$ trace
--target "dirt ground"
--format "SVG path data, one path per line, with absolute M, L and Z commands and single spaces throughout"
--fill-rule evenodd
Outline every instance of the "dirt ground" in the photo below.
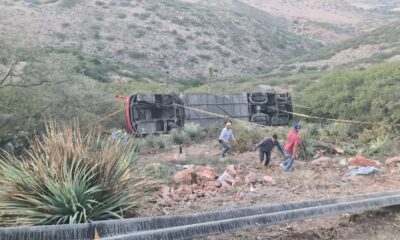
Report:
M 332 164 L 327 167 L 316 167 L 308 161 L 297 161 L 293 171 L 287 172 L 282 172 L 279 166 L 281 158 L 274 149 L 272 164 L 266 168 L 258 161 L 258 152 L 249 152 L 237 154 L 233 153 L 222 162 L 219 156 L 220 148 L 216 141 L 209 140 L 202 143 L 183 148 L 183 154 L 176 159 L 179 147 L 173 146 L 167 150 L 142 153 L 141 160 L 142 164 L 164 163 L 171 171 L 167 177 L 170 181 L 168 185 L 176 188 L 180 187 L 172 182 L 172 178 L 175 172 L 180 170 L 182 165 L 188 164 L 205 165 L 213 167 L 221 175 L 228 164 L 235 164 L 239 170 L 242 180 L 250 172 L 254 172 L 259 180 L 266 176 L 270 176 L 276 181 L 276 185 L 259 183 L 255 185 L 255 191 L 251 191 L 249 187 L 243 184 L 233 187 L 208 191 L 202 196 L 175 201 L 166 201 L 160 197 L 155 205 L 145 211 L 144 215 L 172 215 L 203 212 L 216 210 L 281 203 L 286 202 L 330 197 L 397 189 L 399 185 L 400 175 L 400 166 L 381 167 L 381 172 L 366 176 L 343 177 L 350 168 L 343 164 L 343 160 L 350 156 L 331 156 Z M 213 240 L 238 239 L 336 239 L 373 240 L 400 239 L 400 211 L 392 208 L 358 214 L 348 214 L 326 218 L 305 220 L 293 223 L 248 230 L 234 233 L 208 237 Z

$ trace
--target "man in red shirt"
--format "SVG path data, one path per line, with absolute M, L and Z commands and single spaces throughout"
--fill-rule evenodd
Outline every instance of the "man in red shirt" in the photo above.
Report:
M 285 148 L 284 148 L 287 159 L 282 163 L 280 165 L 284 171 L 289 171 L 293 166 L 294 161 L 299 150 L 300 150 L 301 144 L 301 137 L 299 134 L 300 128 L 301 128 L 300 124 L 295 124 L 293 130 L 291 130 L 288 134 L 287 142 L 286 143 Z

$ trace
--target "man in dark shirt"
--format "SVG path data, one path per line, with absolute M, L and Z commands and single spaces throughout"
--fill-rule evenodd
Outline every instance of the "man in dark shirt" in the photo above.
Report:
M 264 138 L 255 148 L 254 150 L 257 151 L 255 150 L 259 149 L 259 156 L 261 163 L 263 162 L 265 157 L 266 157 L 264 165 L 267 167 L 271 160 L 271 155 L 272 149 L 276 146 L 283 156 L 284 156 L 284 153 L 278 141 L 278 137 L 277 134 L 273 134 L 272 138 L 267 138 L 269 137 Z

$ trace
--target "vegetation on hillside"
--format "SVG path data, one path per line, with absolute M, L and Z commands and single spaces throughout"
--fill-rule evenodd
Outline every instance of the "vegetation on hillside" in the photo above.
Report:
M 321 117 L 337 118 L 346 119 L 400 124 L 400 77 L 400 63 L 387 63 L 364 70 L 342 70 L 331 73 L 314 82 L 305 82 L 296 88 L 295 102 L 310 107 L 304 111 L 309 114 Z
M 379 50 L 372 52 L 371 55 L 352 62 L 343 64 L 346 66 L 353 66 L 358 65 L 361 63 L 378 63 L 387 60 L 396 55 L 400 55 L 400 42 L 398 37 L 400 33 L 400 20 L 396 20 L 383 26 L 378 27 L 359 36 L 336 44 L 312 51 L 301 57 L 293 59 L 289 62 L 309 62 L 325 60 L 329 59 L 334 56 L 334 55 L 346 50 L 355 50 L 361 47 L 379 45 Z
M 208 2 L 201 1 L 195 4 L 176 0 L 144 1 L 139 0 L 123 1 L 110 0 L 84 1 L 57 0 L 50 3 L 46 1 L 12 2 L 17 8 L 10 7 L 6 9 L 8 18 L 4 19 L 0 18 L 0 23 L 7 24 L 11 27 L 4 30 L 4 34 L 9 36 L 9 39 L 20 39 L 14 43 L 19 45 L 34 44 L 57 47 L 72 47 L 87 53 L 95 53 L 100 56 L 148 69 L 156 69 L 164 74 L 180 78 L 205 78 L 207 64 L 213 63 L 218 76 L 230 76 L 245 72 L 256 72 L 270 67 L 282 61 L 302 54 L 316 45 L 311 41 L 288 32 L 287 27 L 282 20 L 237 1 L 224 1 L 224 7 L 220 7 Z M 18 36 L 22 33 L 35 39 L 22 39 Z M 52 18 L 52 23 L 48 23 L 47 18 Z M 57 14 L 57 19 L 53 18 L 53 14 Z M 15 9 L 19 9 L 18 15 Z

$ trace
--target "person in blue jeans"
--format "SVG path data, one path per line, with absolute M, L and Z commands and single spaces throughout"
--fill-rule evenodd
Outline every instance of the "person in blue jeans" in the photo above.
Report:
M 301 145 L 301 137 L 299 133 L 301 127 L 298 123 L 294 125 L 293 130 L 291 130 L 288 134 L 287 143 L 286 141 L 285 150 L 285 156 L 287 159 L 280 164 L 280 165 L 284 171 L 288 171 L 292 168 L 298 152 L 300 151 Z
M 233 133 L 231 128 L 232 124 L 229 120 L 225 125 L 225 127 L 221 132 L 219 139 L 219 143 L 220 143 L 223 149 L 222 152 L 222 158 L 224 158 L 226 154 L 231 148 L 230 144 L 229 146 L 229 141 L 233 141 L 236 142 L 236 140 Z

